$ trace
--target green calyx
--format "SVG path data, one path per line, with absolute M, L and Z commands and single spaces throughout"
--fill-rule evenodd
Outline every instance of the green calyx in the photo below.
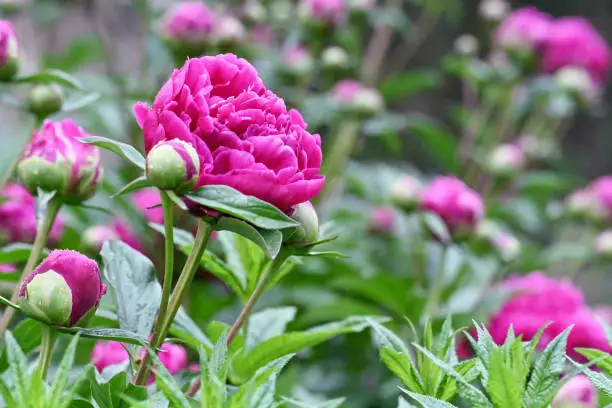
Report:
M 37 275 L 26 285 L 25 296 L 19 298 L 19 304 L 25 314 L 34 318 L 45 322 L 50 325 L 65 326 L 69 325 L 72 308 L 72 293 L 70 288 L 62 276 L 52 270 Z
M 64 160 L 59 157 L 55 163 L 46 160 L 40 157 L 32 156 L 21 161 L 18 165 L 18 174 L 23 184 L 34 196 L 39 188 L 45 191 L 53 191 L 62 192 L 67 191 L 70 184 L 71 176 L 71 166 Z

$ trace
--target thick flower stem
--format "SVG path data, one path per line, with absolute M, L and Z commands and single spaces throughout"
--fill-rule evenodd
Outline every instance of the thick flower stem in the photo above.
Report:
M 161 324 L 152 332 L 151 347 L 155 349 L 159 348 L 167 335 L 171 325 L 181 305 L 182 299 L 198 268 L 202 256 L 205 250 L 213 230 L 211 225 L 202 220 L 198 220 L 198 229 L 193 247 L 186 261 L 174 290 L 170 298 L 168 307 L 165 314 L 162 318 Z M 144 385 L 149 376 L 150 368 L 150 356 L 146 354 L 139 368 L 134 381 L 138 385 Z
M 170 297 L 172 289 L 173 277 L 174 255 L 173 219 L 173 202 L 165 191 L 160 191 L 164 218 L 165 240 L 165 258 L 164 275 L 162 293 L 159 310 L 155 326 L 154 331 L 160 327 L 167 312 Z
M 52 356 L 53 348 L 55 342 L 56 336 L 51 327 L 45 325 L 42 330 L 42 334 L 41 351 L 38 364 L 38 369 L 43 380 L 45 380 Z
M 15 287 L 11 298 L 11 302 L 16 303 L 18 299 L 19 291 L 24 280 L 32 271 L 38 262 L 45 247 L 51 230 L 63 202 L 55 197 L 48 202 L 42 223 L 38 223 L 36 237 L 33 246 L 19 281 Z M 6 308 L 0 320 L 0 336 L 3 336 L 10 324 L 14 316 L 15 310 L 11 308 Z
M 437 314 L 439 310 L 442 293 L 444 286 L 445 280 L 446 258 L 447 246 L 443 244 L 437 272 L 433 279 L 431 290 L 428 299 L 425 310 L 427 318 L 434 318 Z
M 288 257 L 289 254 L 282 250 L 277 257 L 271 262 L 261 276 L 256 287 L 236 320 L 231 327 L 227 339 L 227 346 L 230 346 L 233 340 L 248 317 L 254 306 L 257 301 L 263 293 L 267 284 L 268 284 L 270 277 L 280 270 L 284 262 Z

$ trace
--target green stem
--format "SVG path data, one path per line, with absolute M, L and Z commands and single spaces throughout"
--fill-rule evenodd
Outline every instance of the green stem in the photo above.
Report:
M 173 321 L 181 305 L 182 299 L 198 268 L 202 256 L 205 250 L 213 230 L 211 225 L 200 219 L 198 222 L 198 229 L 193 247 L 187 259 L 176 284 L 175 288 L 170 297 L 168 308 L 159 327 L 152 333 L 151 346 L 154 349 L 159 348 L 166 337 Z M 135 379 L 136 385 L 143 385 L 146 381 L 149 375 L 150 367 L 150 355 L 146 354 L 140 366 Z
M 429 319 L 435 317 L 439 310 L 442 293 L 444 287 L 445 279 L 445 268 L 446 252 L 447 246 L 443 245 L 439 263 L 438 270 L 434 278 L 430 294 L 427 301 L 426 310 L 426 315 Z
M 277 257 L 270 263 L 260 278 L 253 292 L 239 315 L 229 331 L 227 339 L 227 345 L 230 345 L 242 326 L 245 322 L 257 301 L 263 293 L 267 284 L 268 284 L 269 280 L 282 266 L 285 260 L 288 258 L 289 254 L 282 250 Z
M 16 303 L 18 299 L 19 291 L 23 282 L 32 271 L 38 262 L 45 247 L 52 227 L 63 202 L 55 197 L 48 202 L 42 223 L 38 225 L 36 236 L 33 246 L 19 281 L 15 287 L 11 299 L 12 303 Z M 15 309 L 6 308 L 0 320 L 0 337 L 4 335 L 14 317 Z
M 38 368 L 43 381 L 45 380 L 52 356 L 53 348 L 55 342 L 56 336 L 51 327 L 44 325 L 43 324 L 42 333 L 41 351 L 38 364 Z
M 163 285 L 160 306 L 154 331 L 160 327 L 166 314 L 172 289 L 173 277 L 174 255 L 173 221 L 173 202 L 165 191 L 160 191 L 164 218 L 165 240 L 165 261 Z

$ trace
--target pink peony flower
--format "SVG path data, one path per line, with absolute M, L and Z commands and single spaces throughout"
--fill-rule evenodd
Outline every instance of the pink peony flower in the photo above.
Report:
M 132 204 L 137 210 L 143 214 L 148 221 L 159 224 L 163 224 L 163 210 L 161 207 L 161 199 L 159 193 L 156 189 L 144 189 L 133 193 L 132 196 Z
M 100 166 L 100 152 L 98 147 L 82 143 L 77 139 L 89 135 L 71 119 L 65 119 L 59 122 L 45 121 L 40 131 L 35 131 L 31 141 L 26 149 L 18 167 L 19 175 L 25 186 L 31 193 L 36 194 L 38 188 L 48 191 L 56 191 L 57 195 L 70 202 L 80 202 L 90 197 L 95 192 L 97 185 L 102 177 L 102 170 Z
M 16 58 L 16 55 L 18 51 L 18 47 L 17 36 L 14 28 L 11 22 L 7 20 L 0 20 L 0 69 L 4 68 L 5 64 L 7 64 L 12 58 Z
M 554 73 L 565 67 L 577 67 L 586 69 L 595 83 L 601 86 L 605 82 L 611 63 L 611 56 L 608 44 L 586 19 L 576 17 L 557 19 L 552 24 L 543 47 L 541 63 L 543 70 L 548 73 Z
M 484 204 L 481 197 L 457 178 L 441 176 L 436 178 L 426 187 L 421 196 L 421 208 L 434 212 L 445 221 L 450 231 L 454 231 L 466 228 L 471 229 L 484 217 Z
M 66 326 L 74 326 L 87 314 L 98 306 L 101 298 L 106 292 L 106 286 L 102 283 L 99 268 L 95 261 L 78 252 L 70 250 L 55 250 L 36 267 L 26 278 L 19 291 L 19 301 L 25 313 L 33 314 L 51 324 Z
M 319 21 L 326 24 L 340 25 L 345 22 L 347 13 L 347 7 L 346 0 L 301 0 L 299 7 L 301 12 L 305 17 Z
M 12 273 L 17 272 L 17 268 L 12 264 L 0 264 L 0 273 Z
M 97 342 L 92 351 L 91 360 L 98 371 L 102 372 L 105 368 L 109 366 L 123 363 L 129 361 L 129 355 L 121 343 L 116 341 L 110 341 L 108 342 Z M 162 363 L 168 370 L 171 374 L 175 374 L 182 370 L 187 369 L 188 364 L 186 351 L 182 346 L 171 343 L 165 343 L 161 346 L 161 350 L 158 354 L 158 357 Z M 150 375 L 149 384 L 154 381 L 154 375 Z M 144 356 L 145 352 L 143 349 L 142 355 Z
M 509 14 L 503 21 L 497 29 L 495 33 L 495 40 L 501 47 L 523 51 L 533 51 L 543 43 L 547 38 L 551 30 L 551 16 L 538 10 L 533 7 L 527 7 L 516 10 Z
M 36 219 L 35 200 L 26 189 L 19 185 L 15 184 L 7 184 L 4 189 L 0 194 L 0 196 L 9 200 L 0 203 L 0 241 L 5 239 L 11 242 L 33 242 L 36 234 Z M 60 240 L 64 229 L 64 224 L 61 215 L 56 218 L 51 230 L 49 239 L 52 243 Z
M 548 343 L 569 326 L 574 325 L 568 339 L 567 352 L 570 357 L 583 362 L 584 358 L 573 350 L 578 347 L 589 347 L 606 351 L 610 350 L 604 330 L 595 317 L 594 313 L 584 304 L 584 299 L 581 291 L 568 281 L 559 281 L 549 278 L 541 272 L 533 272 L 528 275 L 512 277 L 501 283 L 503 287 L 516 292 L 490 320 L 488 328 L 496 344 L 503 344 L 511 325 L 516 335 L 523 335 L 523 340 L 528 341 L 546 324 L 551 323 L 543 333 L 538 346 L 539 350 L 545 348 Z
M 572 378 L 560 388 L 553 400 L 552 404 L 552 408 L 597 408 L 598 404 L 598 392 L 590 381 L 587 376 L 581 374 Z
M 324 177 L 319 174 L 322 159 L 319 135 L 312 135 L 306 131 L 306 125 L 298 111 L 286 109 L 284 101 L 273 93 L 266 90 L 254 67 L 246 61 L 230 54 L 188 60 L 182 68 L 174 72 L 171 79 L 162 87 L 151 108 L 142 103 L 137 103 L 134 109 L 137 120 L 144 133 L 146 152 L 150 151 L 159 142 L 170 139 L 180 139 L 192 145 L 200 158 L 200 175 L 195 188 L 206 185 L 226 185 L 236 189 L 244 194 L 254 196 L 270 203 L 285 211 L 299 203 L 307 201 L 316 195 L 323 188 Z
M 211 34 L 214 28 L 215 16 L 211 10 L 201 1 L 188 2 L 180 3 L 168 10 L 163 19 L 163 33 L 169 39 L 193 45 L 198 45 L 208 41 Z

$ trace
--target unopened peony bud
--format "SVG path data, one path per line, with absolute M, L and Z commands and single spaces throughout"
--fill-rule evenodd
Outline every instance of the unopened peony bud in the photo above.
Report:
M 577 190 L 571 193 L 565 200 L 566 213 L 571 217 L 582 218 L 586 218 L 597 221 L 602 220 L 606 217 L 606 209 L 594 193 L 588 189 L 581 190 Z
M 178 139 L 171 139 L 159 143 L 152 148 L 147 156 L 146 171 L 147 177 L 152 184 L 154 186 L 164 190 L 170 190 L 180 193 L 184 192 L 192 188 L 197 181 L 200 170 L 200 163 L 198 155 L 195 149 L 189 144 Z
M 44 118 L 61 110 L 63 102 L 63 93 L 60 87 L 56 84 L 40 84 L 31 88 L 27 96 L 27 103 L 28 109 L 38 117 Z
M 406 210 L 411 210 L 417 207 L 420 201 L 421 193 L 423 189 L 422 183 L 415 177 L 408 175 L 401 177 L 392 184 L 390 192 L 390 198 L 394 205 Z
M 596 408 L 598 405 L 598 392 L 587 377 L 584 375 L 577 375 L 571 379 L 560 388 L 553 400 L 552 404 L 552 408 Z
M 328 68 L 335 69 L 347 69 L 350 65 L 350 57 L 348 53 L 342 48 L 337 46 L 332 46 L 325 49 L 322 54 L 321 58 L 323 65 Z
M 364 87 L 360 82 L 352 80 L 344 80 L 337 83 L 331 91 L 332 97 L 341 108 L 348 112 L 364 116 L 371 116 L 380 112 L 384 107 L 384 103 L 381 95 L 376 89 Z
M 505 0 L 481 0 L 478 11 L 480 16 L 483 20 L 488 21 L 497 22 L 502 20 L 507 15 L 510 10 L 510 4 Z
M 319 233 L 319 222 L 317 213 L 313 205 L 309 201 L 307 202 L 296 205 L 291 218 L 300 223 L 300 225 L 286 240 L 287 243 L 292 244 L 309 244 L 317 241 Z
M 488 165 L 490 172 L 496 176 L 505 177 L 514 175 L 524 167 L 525 161 L 524 153 L 520 146 L 516 144 L 505 144 L 499 146 L 493 150 L 489 158 Z
M 200 1 L 180 2 L 167 11 L 163 18 L 162 27 L 162 35 L 173 52 L 177 57 L 194 56 L 205 52 L 211 43 L 216 17 L 206 4 Z
M 260 1 L 256 0 L 248 0 L 244 6 L 243 12 L 246 20 L 251 23 L 258 24 L 266 22 L 267 18 L 267 12 L 266 8 L 262 5 Z
M 502 259 L 508 262 L 515 260 L 520 254 L 521 249 L 521 245 L 519 240 L 515 237 L 511 235 L 502 232 L 497 235 L 493 238 L 492 242 Z
M 7 81 L 12 79 L 17 73 L 19 69 L 19 48 L 16 34 L 14 28 L 10 22 L 5 20 L 0 20 L 0 81 Z
M 395 222 L 396 217 L 394 212 L 392 208 L 386 207 L 376 207 L 373 211 L 370 219 L 368 228 L 370 232 L 378 234 L 388 234 L 392 232 Z
M 61 198 L 69 204 L 82 202 L 93 195 L 102 176 L 102 170 L 100 166 L 100 153 L 97 147 L 84 144 L 77 139 L 89 135 L 73 121 L 68 118 L 60 122 L 45 121 L 41 130 L 35 132 L 18 166 L 18 173 L 24 185 L 32 194 L 36 195 L 39 189 L 56 192 L 56 196 Z
M 594 242 L 595 252 L 601 256 L 607 258 L 612 258 L 612 230 L 605 230 L 597 235 Z
M 19 293 L 18 302 L 25 314 L 44 321 L 51 325 L 70 327 L 75 325 L 97 308 L 101 298 L 106 292 L 106 286 L 102 284 L 98 266 L 95 261 L 75 251 L 67 250 L 55 250 L 27 277 L 20 289 Z
M 283 52 L 281 63 L 283 72 L 295 77 L 300 77 L 309 75 L 312 71 L 314 67 L 314 62 L 310 51 L 305 46 L 294 46 L 296 47 L 290 48 Z
M 334 25 L 338 26 L 343 24 L 346 19 L 347 7 L 346 0 L 300 0 L 298 11 L 298 14 L 302 20 L 316 22 L 325 25 Z
M 561 69 L 555 73 L 555 81 L 559 87 L 577 96 L 581 101 L 588 102 L 594 101 L 600 93 L 600 88 L 596 86 L 590 75 L 586 69 L 578 67 L 569 66 Z
M 458 54 L 465 56 L 473 56 L 478 53 L 479 45 L 478 40 L 473 35 L 469 34 L 464 34 L 459 37 L 455 40 L 454 47 L 454 51 Z
M 246 33 L 245 27 L 243 25 L 239 20 L 231 16 L 224 16 L 215 24 L 214 31 L 214 36 L 219 43 L 227 45 L 235 45 L 241 43 L 245 39 Z

